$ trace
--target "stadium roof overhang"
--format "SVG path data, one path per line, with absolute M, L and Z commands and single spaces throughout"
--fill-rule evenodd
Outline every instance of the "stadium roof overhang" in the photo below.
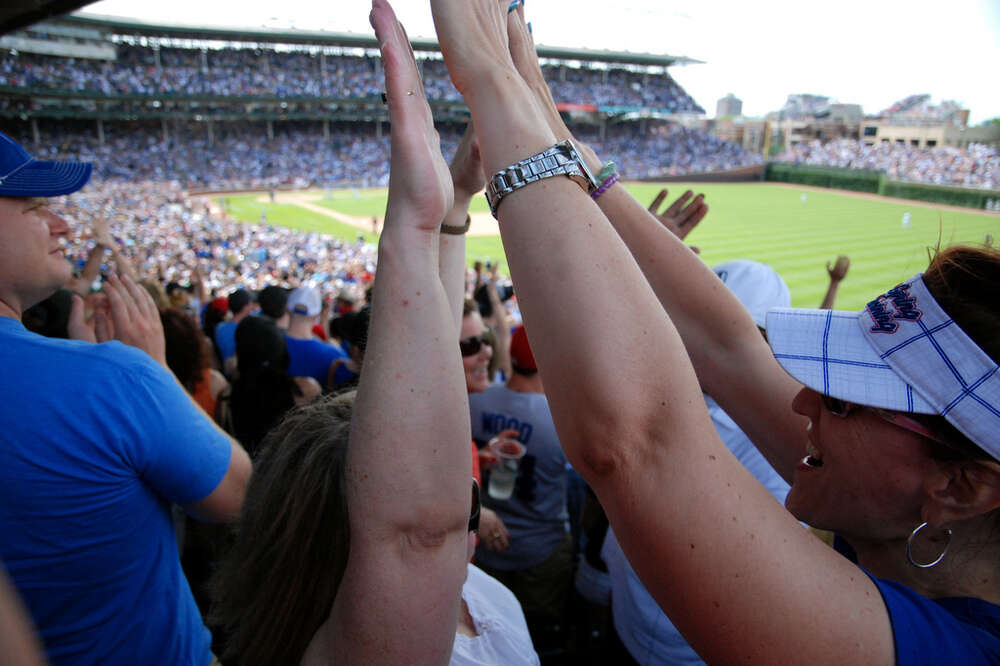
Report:
M 255 43 L 274 43 L 370 49 L 378 49 L 378 43 L 372 34 L 342 33 L 288 29 L 247 29 L 159 24 L 132 19 L 90 14 L 74 14 L 63 19 L 75 24 L 113 33 L 141 37 Z M 561 60 L 590 61 L 608 63 L 668 67 L 678 65 L 699 64 L 703 62 L 688 57 L 600 50 L 574 49 L 539 45 L 538 50 L 539 57 Z M 414 50 L 429 52 L 440 52 L 436 40 L 412 39 Z
M 26 27 L 37 22 L 74 11 L 93 2 L 95 0 L 15 0 L 11 2 L 0 3 L 0 35 L 6 34 L 15 30 Z

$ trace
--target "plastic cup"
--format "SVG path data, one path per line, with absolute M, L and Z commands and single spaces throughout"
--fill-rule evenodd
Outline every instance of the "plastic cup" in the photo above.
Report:
M 488 448 L 496 454 L 498 461 L 490 470 L 488 493 L 491 498 L 499 500 L 505 500 L 510 498 L 513 492 L 520 462 L 526 451 L 525 447 L 517 440 L 494 438 L 488 444 Z

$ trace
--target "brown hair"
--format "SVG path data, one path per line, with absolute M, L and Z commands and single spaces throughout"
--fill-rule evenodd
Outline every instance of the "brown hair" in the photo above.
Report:
M 465 298 L 463 302 L 463 313 L 462 315 L 463 319 L 473 313 L 478 313 L 479 309 L 477 303 L 473 300 L 469 298 Z
M 954 246 L 934 251 L 928 268 L 923 275 L 923 281 L 940 306 L 971 339 L 996 363 L 1000 357 L 1000 304 L 996 297 L 1000 290 L 1000 250 L 991 247 Z M 933 443 L 930 454 L 937 460 L 993 460 L 994 458 L 965 436 L 942 416 L 913 415 L 948 442 L 948 446 Z
M 198 384 L 202 378 L 203 370 L 211 365 L 210 358 L 205 338 L 192 318 L 177 308 L 168 308 L 160 311 L 160 318 L 164 331 L 166 360 L 169 368 L 188 392 L 193 395 Z
M 261 443 L 237 528 L 234 547 L 212 580 L 214 602 L 208 622 L 230 636 L 224 660 L 247 665 L 298 664 L 311 640 L 329 614 L 346 567 L 350 544 L 348 514 L 344 483 L 349 427 L 355 392 L 322 398 L 292 411 Z

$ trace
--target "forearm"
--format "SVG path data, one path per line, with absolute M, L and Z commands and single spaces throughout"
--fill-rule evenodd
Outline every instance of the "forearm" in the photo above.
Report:
M 662 225 L 620 184 L 608 190 L 597 202 L 629 249 L 680 334 L 703 391 L 715 398 L 756 444 L 780 474 L 789 479 L 801 455 L 802 422 L 788 407 L 800 386 L 777 365 L 766 342 L 742 304 L 709 267 L 678 238 Z
M 438 259 L 440 280 L 444 287 L 448 303 L 457 332 L 461 327 L 463 303 L 465 296 L 466 266 L 466 243 L 464 234 L 453 234 L 441 233 L 439 255 Z M 444 225 L 455 227 L 464 226 L 472 196 L 456 191 L 454 204 L 443 221 Z
M 107 246 L 97 243 L 91 250 L 88 255 L 86 262 L 79 275 L 75 280 L 74 291 L 82 295 L 86 295 L 90 291 L 90 287 L 97 278 L 99 274 Z
M 352 423 L 351 444 L 348 454 L 349 504 L 362 507 L 365 520 L 393 531 L 466 529 L 471 463 L 468 441 L 469 415 L 458 346 L 458 328 L 444 325 L 454 318 L 438 275 L 437 234 L 421 230 L 398 229 L 388 222 L 380 240 L 378 271 L 375 282 L 371 325 Z
M 831 279 L 826 293 L 818 309 L 833 309 L 836 297 L 839 287 L 839 280 Z
M 671 423 L 679 406 L 700 397 L 679 339 L 621 239 L 598 208 L 578 185 L 567 178 L 556 177 L 533 183 L 505 197 L 499 208 L 501 234 L 533 348 L 547 385 L 560 388 L 548 395 L 567 455 L 579 469 L 599 472 L 614 464 L 618 447 L 651 445 L 635 440 L 636 433 Z M 468 96 L 488 174 L 551 146 L 556 137 L 535 115 L 532 123 L 533 102 L 525 87 L 494 80 L 495 95 L 482 90 Z M 663 382 L 663 368 L 676 368 L 679 375 L 690 374 L 690 381 Z M 628 382 L 616 383 L 616 400 L 608 400 L 606 386 L 609 377 L 629 378 Z M 614 347 L 605 343 L 612 330 L 617 338 Z M 643 352 L 623 355 L 620 349 L 635 349 Z M 510 108 L 524 109 L 525 113 L 511 114 Z M 571 322 L 590 322 L 585 328 Z
M 510 354 L 510 346 L 511 336 L 506 307 L 499 297 L 495 277 L 491 277 L 486 287 L 493 314 L 492 318 L 492 327 L 496 343 L 494 350 L 494 357 L 496 366 L 503 374 L 505 378 L 510 378 L 512 372 Z

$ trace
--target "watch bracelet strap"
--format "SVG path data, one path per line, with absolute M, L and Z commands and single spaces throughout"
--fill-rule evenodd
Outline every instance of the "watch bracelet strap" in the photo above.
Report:
M 565 151 L 571 150 L 569 142 L 560 142 L 545 150 L 522 160 L 499 171 L 488 181 L 485 194 L 492 213 L 496 219 L 499 204 L 505 196 L 531 183 L 559 175 L 585 177 L 577 163 L 566 156 Z
M 441 224 L 440 229 L 441 233 L 452 235 L 463 235 L 467 233 L 471 225 L 471 215 L 467 213 L 465 224 L 460 226 L 456 225 L 449 225 Z

